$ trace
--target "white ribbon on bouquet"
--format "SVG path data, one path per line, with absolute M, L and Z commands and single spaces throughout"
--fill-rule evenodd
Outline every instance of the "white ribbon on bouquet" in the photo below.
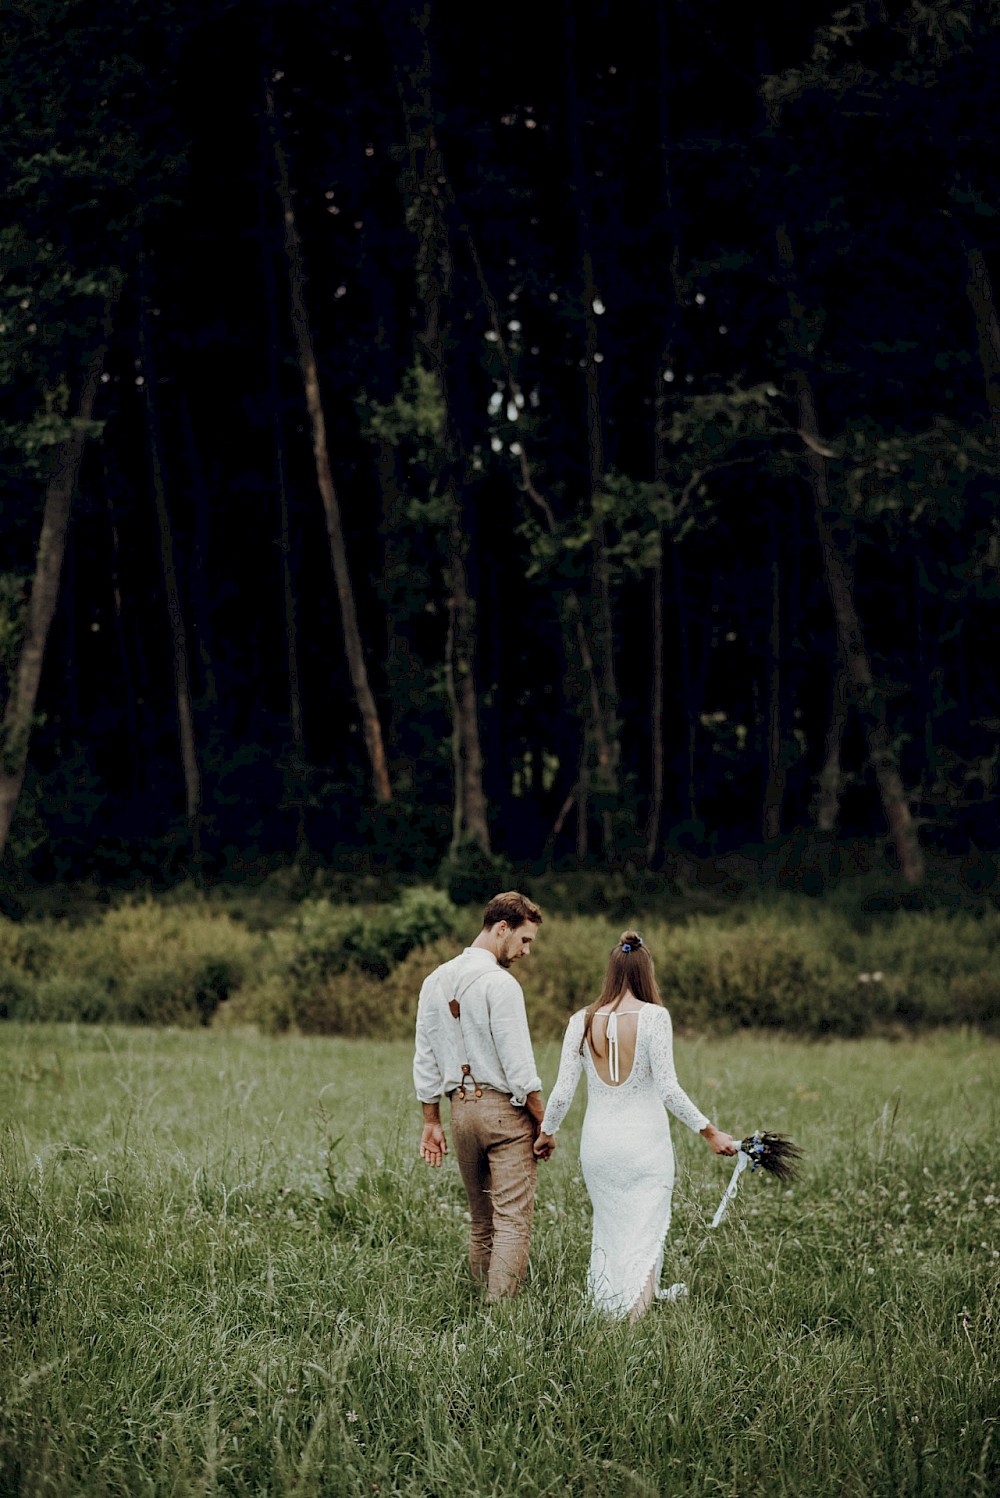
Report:
M 731 1178 L 711 1223 L 711 1228 L 717 1228 L 722 1221 L 728 1209 L 729 1204 L 736 1195 L 741 1174 L 751 1162 L 750 1155 L 740 1147 L 737 1151 L 737 1158 Z

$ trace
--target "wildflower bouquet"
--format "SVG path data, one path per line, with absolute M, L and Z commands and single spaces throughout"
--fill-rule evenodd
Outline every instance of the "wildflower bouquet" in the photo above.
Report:
M 737 1190 L 740 1176 L 748 1165 L 752 1172 L 761 1169 L 780 1180 L 787 1181 L 794 1179 L 798 1161 L 802 1153 L 801 1149 L 783 1136 L 759 1129 L 739 1143 L 733 1174 L 711 1224 L 714 1229 L 720 1224 Z

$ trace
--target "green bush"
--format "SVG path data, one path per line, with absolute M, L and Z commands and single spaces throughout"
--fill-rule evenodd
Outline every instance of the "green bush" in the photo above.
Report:
M 36 1022 L 63 1022 L 104 1023 L 120 1021 L 125 1018 L 114 1003 L 105 985 L 85 977 L 60 974 L 55 974 L 37 980 L 31 987 L 23 988 L 19 1004 L 9 1017 Z
M 649 913 L 662 911 L 678 900 L 678 886 L 672 874 L 645 871 L 629 873 L 618 870 L 590 870 L 567 873 L 548 873 L 531 879 L 532 898 L 538 902 L 547 918 L 573 914 L 606 916 L 609 920 L 624 923 L 635 919 L 638 911 Z
M 546 917 L 531 957 L 513 970 L 524 988 L 532 1034 L 540 1041 L 559 1036 L 569 1015 L 599 993 L 609 954 L 625 925 L 639 925 L 656 962 L 661 991 L 679 1027 L 721 1030 L 754 1026 L 818 1035 L 848 1035 L 954 1023 L 1000 1027 L 1000 920 L 995 911 L 898 910 L 857 920 L 858 904 L 780 893 L 696 913 L 678 895 L 655 915 L 641 916 L 623 873 L 586 876 L 578 890 L 568 874 L 531 884 Z M 328 897 L 249 908 L 236 920 L 231 905 L 192 893 L 188 901 L 147 899 L 93 908 L 87 917 L 0 920 L 0 1019 L 165 1024 L 253 1024 L 266 1031 L 409 1037 L 423 975 L 475 936 L 478 920 L 439 890 L 421 885 L 382 903 L 338 904 Z M 561 914 L 559 896 L 575 891 L 587 913 Z M 602 900 L 615 908 L 597 913 Z
M 964 1022 L 989 1026 L 993 1002 L 986 957 L 996 933 L 980 921 L 955 921 L 943 916 L 896 914 L 864 936 L 817 902 L 783 897 L 721 917 L 700 915 L 686 921 L 638 920 L 654 960 L 660 989 L 678 1027 L 722 1031 L 740 1028 L 783 1028 L 804 1034 L 851 1036 L 900 1026 Z M 384 979 L 348 964 L 294 987 L 294 1020 L 301 1030 L 356 1035 L 405 1036 L 410 1034 L 423 975 L 459 949 L 456 940 L 444 937 L 432 946 L 416 949 Z M 595 999 L 623 923 L 604 916 L 549 918 L 544 923 L 531 957 L 513 969 L 524 990 L 532 1034 L 539 1042 L 560 1036 L 570 1013 Z
M 456 932 L 461 917 L 444 892 L 422 886 L 407 890 L 390 906 L 342 907 L 323 899 L 305 903 L 292 925 L 296 941 L 288 973 L 296 985 L 314 985 L 353 967 L 381 980 L 415 948 Z
M 512 867 L 507 859 L 487 852 L 474 843 L 468 842 L 461 844 L 443 860 L 438 872 L 438 882 L 446 892 L 449 899 L 457 906 L 479 905 L 484 907 L 494 895 L 512 887 L 514 876 Z
M 1000 978 L 994 971 L 975 974 L 966 974 L 952 978 L 949 988 L 949 997 L 954 1018 L 960 1022 L 978 1026 L 993 1032 L 1000 1028 Z
M 240 987 L 223 1007 L 218 1010 L 216 1024 L 221 1028 L 252 1026 L 267 1035 L 286 1034 L 296 1023 L 295 996 L 287 976 L 271 973 L 249 981 Z
M 5 989 L 8 1018 L 168 1024 L 207 1024 L 218 1007 L 251 971 L 258 970 L 265 942 L 225 915 L 192 907 L 167 906 L 150 900 L 105 911 L 99 918 L 76 926 L 51 921 L 35 927 L 0 928 L 0 989 L 4 989 L 4 973 L 11 975 Z
M 0 965 L 0 1019 L 14 1018 L 22 1014 L 29 990 L 23 980 L 14 970 L 5 965 Z
M 415 948 L 382 979 L 353 969 L 332 973 L 311 984 L 299 984 L 291 993 L 293 1023 L 303 1033 L 386 1039 L 408 1039 L 413 1035 L 419 992 L 424 979 L 436 966 L 456 955 L 456 944 L 451 938 L 442 938 L 429 945 Z
M 884 1008 L 882 991 L 862 984 L 827 952 L 809 927 L 788 928 L 779 918 L 759 918 L 726 930 L 703 918 L 667 935 L 659 968 L 661 989 L 680 1022 L 704 1028 L 782 1027 L 819 1034 L 857 1035 L 866 1030 L 874 1017 L 871 999 Z

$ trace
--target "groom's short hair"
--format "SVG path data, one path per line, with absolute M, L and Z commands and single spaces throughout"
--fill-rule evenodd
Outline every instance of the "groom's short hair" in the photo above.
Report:
M 515 929 L 526 922 L 531 922 L 539 926 L 544 918 L 538 906 L 526 896 L 516 891 L 508 891 L 494 896 L 486 905 L 483 916 L 483 928 L 487 929 L 502 921 L 506 921 L 511 928 Z

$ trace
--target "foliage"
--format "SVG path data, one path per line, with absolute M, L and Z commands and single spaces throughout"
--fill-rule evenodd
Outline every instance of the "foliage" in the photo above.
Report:
M 447 855 L 440 865 L 437 877 L 439 885 L 446 891 L 449 899 L 457 906 L 484 905 L 497 893 L 512 886 L 513 872 L 510 862 L 503 856 L 486 851 L 472 841 L 463 841 Z
M 352 966 L 311 981 L 298 981 L 290 993 L 289 1014 L 291 1023 L 303 1034 L 334 1035 L 395 1039 L 413 1035 L 417 1000 L 423 980 L 433 968 L 457 954 L 454 938 L 440 938 L 414 948 L 380 978 L 373 977 L 370 968 L 365 975 Z M 260 1024 L 261 1000 L 255 994 L 241 1000 L 232 1017 L 245 1017 L 249 1022 Z M 273 1028 L 265 1011 L 263 1029 Z
M 775 120 L 787 106 L 813 90 L 829 91 L 857 107 L 870 109 L 873 95 L 887 76 L 897 85 L 927 87 L 943 64 L 969 51 L 972 36 L 995 27 L 1000 16 L 996 0 L 973 0 L 972 4 L 956 5 L 950 0 L 918 0 L 891 13 L 856 0 L 815 31 L 809 59 L 803 64 L 764 78 L 761 92 Z
M 11 853 L 16 861 L 34 859 L 39 867 L 43 858 L 50 874 L 57 878 L 79 862 L 82 856 L 93 856 L 100 844 L 101 817 L 106 806 L 107 790 L 94 772 L 91 756 L 82 744 L 66 745 L 56 764 L 45 774 L 34 768 L 29 770 L 11 830 Z
M 571 1012 L 594 999 L 623 924 L 638 922 L 654 958 L 663 996 L 679 1028 L 713 1032 L 764 1027 L 811 1035 L 849 1035 L 951 1024 L 996 1025 L 996 988 L 991 977 L 1000 938 L 993 903 L 984 895 L 976 913 L 955 906 L 950 885 L 939 890 L 939 908 L 909 908 L 861 878 L 861 890 L 814 899 L 775 892 L 736 902 L 708 892 L 682 900 L 661 888 L 661 912 L 639 916 L 625 880 L 591 878 L 582 890 L 552 876 L 529 886 L 546 917 L 532 956 L 515 970 L 525 992 L 534 1035 L 557 1038 Z M 352 905 L 313 895 L 304 899 L 248 894 L 221 903 L 194 893 L 78 912 L 0 921 L 0 1017 L 168 1024 L 258 1024 L 263 1030 L 401 1038 L 411 1034 L 422 977 L 476 934 L 478 911 L 456 906 L 443 891 L 417 886 L 382 904 Z
M 208 1024 L 219 1005 L 259 966 L 264 941 L 228 916 L 148 901 L 107 910 L 100 918 L 71 927 L 62 922 L 0 923 L 0 989 L 6 990 L 6 1017 L 24 1020 L 77 1020 L 88 1023 Z
M 401 387 L 387 406 L 372 401 L 368 426 L 369 434 L 386 437 L 395 447 L 407 442 L 416 442 L 416 456 L 422 461 L 428 461 L 429 453 L 443 442 L 445 413 L 439 377 L 418 359 L 403 375 Z
M 343 908 L 322 900 L 304 902 L 294 921 L 295 947 L 288 971 L 297 986 L 305 987 L 352 967 L 381 980 L 416 947 L 429 943 L 439 936 L 455 933 L 458 917 L 454 906 L 444 892 L 420 886 L 405 890 L 395 903 L 378 907 Z
M 0 575 L 0 686 L 2 690 L 2 700 L 6 699 L 11 674 L 17 661 L 24 624 L 27 579 L 19 574 L 5 572 Z
M 956 1034 L 903 1043 L 833 1041 L 821 1047 L 750 1036 L 677 1045 L 679 1077 L 694 1099 L 739 1135 L 768 1121 L 807 1151 L 795 1187 L 747 1177 L 721 1231 L 706 1230 L 730 1170 L 685 1129 L 673 1129 L 678 1172 L 664 1274 L 691 1286 L 686 1304 L 657 1308 L 634 1328 L 593 1318 L 583 1304 L 590 1216 L 576 1156 L 582 1101 L 576 1102 L 540 1179 L 529 1285 L 520 1301 L 486 1309 L 466 1279 L 464 1196 L 453 1159 L 432 1173 L 415 1158 L 420 1115 L 411 1098 L 409 1046 L 291 1038 L 9 1026 L 0 1031 L 0 1297 L 6 1334 L 0 1341 L 0 1491 L 164 1495 L 220 1490 L 301 1498 L 440 1493 L 601 1495 L 751 1493 L 974 1495 L 995 1490 L 1000 1476 L 993 1375 L 999 1353 L 996 1224 L 1000 1187 L 993 1151 L 968 1145 L 992 1137 L 998 1076 L 997 1046 Z M 547 1089 L 558 1059 L 551 1047 L 540 1058 Z
M 134 119 L 134 104 L 144 83 L 148 118 L 155 117 L 155 95 L 139 59 L 146 19 L 136 7 L 116 25 L 97 8 L 45 1 L 16 9 L 5 17 L 3 86 L 10 107 L 0 144 L 7 186 L 7 221 L 0 235 L 0 375 L 12 398 L 0 426 L 0 440 L 15 451 L 15 473 L 43 477 L 54 450 L 77 428 L 99 436 L 104 424 L 72 417 L 73 393 L 101 335 L 106 308 L 119 294 L 131 234 L 147 215 L 157 190 L 176 164 L 165 137 L 145 152 Z
M 39 489 L 78 409 L 80 381 L 116 296 L 100 396 L 101 442 L 82 467 L 52 648 L 66 669 L 45 668 L 25 800 L 9 861 L 24 878 L 176 878 L 184 800 L 164 621 L 139 342 L 155 360 L 161 467 L 191 661 L 202 787 L 202 873 L 289 859 L 433 878 L 448 843 L 453 787 L 443 660 L 449 604 L 444 525 L 461 495 L 491 831 L 512 862 L 570 856 L 574 817 L 546 847 L 578 767 L 593 773 L 582 836 L 616 868 L 646 856 L 634 833 L 661 799 L 657 850 L 731 851 L 757 837 L 769 763 L 784 769 L 783 830 L 810 826 L 837 660 L 788 369 L 790 342 L 810 361 L 831 501 L 880 695 L 891 682 L 891 734 L 925 842 L 954 850 L 1000 845 L 993 622 L 999 557 L 990 329 L 996 306 L 999 34 L 997 0 L 926 0 L 893 8 L 850 2 L 826 17 L 796 6 L 643 8 L 604 66 L 605 12 L 580 13 L 575 45 L 517 1 L 499 33 L 437 7 L 266 4 L 252 27 L 233 0 L 30 0 L 1 17 L 5 217 L 0 233 L 0 337 L 4 582 L 0 590 L 0 664 L 9 671 L 17 641 L 18 585 L 35 555 Z M 366 657 L 390 744 L 395 807 L 365 805 L 362 744 L 346 678 L 330 650 L 332 588 L 286 317 L 263 270 L 279 261 L 281 227 L 261 146 L 261 66 L 268 70 L 292 164 L 322 398 Z M 843 826 L 868 838 L 882 825 L 863 741 L 853 724 L 844 741 Z M 592 686 L 607 717 L 617 795 L 612 803 L 586 738 Z M 293 733 L 279 543 L 295 608 L 301 722 Z M 779 226 L 795 249 L 802 306 L 792 315 L 774 257 Z M 779 746 L 768 737 L 770 666 L 780 675 Z M 562 78 L 560 89 L 518 83 L 528 33 L 535 79 Z M 591 590 L 595 542 L 607 567 L 608 600 Z M 60 773 L 85 742 L 90 778 Z M 525 784 L 525 754 L 556 769 Z
M 977 581 L 996 592 L 997 538 L 988 499 L 1000 470 L 996 453 L 987 433 L 967 428 L 958 429 L 941 418 L 927 430 L 890 433 L 866 420 L 853 423 L 839 443 L 842 455 L 833 470 L 832 481 L 842 489 L 844 510 L 881 527 L 891 543 L 906 540 L 907 530 L 918 530 L 932 539 L 936 533 L 956 532 L 973 515 L 983 515 L 966 562 L 966 583 Z

